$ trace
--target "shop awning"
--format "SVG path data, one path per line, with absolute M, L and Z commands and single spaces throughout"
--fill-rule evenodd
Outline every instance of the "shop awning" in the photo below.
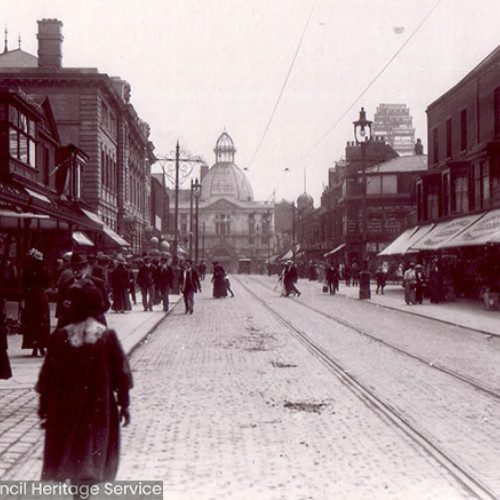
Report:
M 104 233 L 112 242 L 118 246 L 123 247 L 130 247 L 130 244 L 124 239 L 120 236 L 114 231 L 106 225 L 104 225 L 103 228 Z
M 25 191 L 32 197 L 49 204 L 52 204 L 51 200 L 45 195 L 36 191 L 32 190 L 28 188 L 25 188 Z
M 377 256 L 392 255 L 396 255 L 404 253 L 403 249 L 407 251 L 408 247 L 405 244 L 410 238 L 418 229 L 418 225 L 406 230 L 391 243 L 383 250 Z
M 78 244 L 84 246 L 94 246 L 94 244 L 83 232 L 79 231 L 74 231 L 72 234 L 72 239 Z
M 51 218 L 49 216 L 44 214 L 24 213 L 18 213 L 13 211 L 7 210 L 0 210 L 0 217 L 20 219 L 47 219 Z
M 104 234 L 107 238 L 110 243 L 114 246 L 125 247 L 130 247 L 130 244 L 124 239 L 103 222 L 101 218 L 95 213 L 85 209 L 81 208 L 82 212 L 91 220 L 96 223 L 99 224 Z
M 1 209 L 0 212 L 0 228 L 4 230 L 14 230 L 20 227 L 26 228 L 27 223 L 29 228 L 41 228 L 51 224 L 55 224 L 55 221 L 51 220 L 49 215 L 26 212 L 19 213 L 11 210 Z
M 330 251 L 324 254 L 324 257 L 327 257 L 335 254 L 339 251 L 343 249 L 346 245 L 345 243 L 338 245 L 337 247 Z
M 412 245 L 416 244 L 430 232 L 435 225 L 431 223 L 423 226 L 416 226 L 408 230 L 409 235 L 405 232 L 398 238 L 381 252 L 377 255 L 403 255 L 417 251 L 412 249 Z
M 496 242 L 500 242 L 500 209 L 496 209 L 485 213 L 474 223 L 464 231 L 447 241 L 442 246 L 442 248 L 482 245 Z
M 416 250 L 436 250 L 444 247 L 444 244 L 452 239 L 468 228 L 484 214 L 476 214 L 468 216 L 461 217 L 445 222 L 439 223 L 426 235 L 411 246 L 411 249 Z

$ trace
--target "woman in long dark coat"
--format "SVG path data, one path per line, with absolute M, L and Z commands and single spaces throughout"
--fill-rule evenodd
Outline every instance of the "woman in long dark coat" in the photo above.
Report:
M 7 333 L 4 300 L 3 296 L 0 293 L 0 379 L 7 379 L 11 378 L 12 374 L 10 363 L 7 350 L 8 350 Z
M 40 395 L 39 415 L 45 428 L 45 442 L 42 480 L 81 482 L 100 482 L 114 479 L 117 473 L 119 458 L 119 424 L 122 419 L 127 426 L 130 419 L 128 410 L 129 402 L 129 390 L 132 386 L 132 378 L 128 362 L 115 332 L 95 320 L 101 308 L 101 296 L 99 290 L 91 283 L 71 285 L 69 311 L 71 323 L 52 334 L 36 388 Z
M 213 298 L 227 297 L 227 290 L 226 273 L 224 268 L 218 262 L 214 262 L 213 275 L 212 279 L 213 285 Z
M 37 356 L 37 352 L 40 351 L 40 355 L 44 355 L 48 342 L 50 334 L 50 307 L 47 295 L 46 290 L 50 285 L 50 277 L 43 264 L 43 254 L 39 251 L 33 248 L 28 253 L 28 258 L 27 267 L 23 275 L 22 283 L 24 303 L 23 311 L 21 315 L 21 330 L 23 334 L 22 349 L 32 349 L 32 356 Z
M 112 309 L 117 312 L 131 311 L 131 306 L 129 294 L 130 280 L 130 272 L 125 265 L 126 264 L 125 259 L 119 257 L 117 260 L 117 265 L 110 275 L 110 282 L 112 291 L 113 301 Z

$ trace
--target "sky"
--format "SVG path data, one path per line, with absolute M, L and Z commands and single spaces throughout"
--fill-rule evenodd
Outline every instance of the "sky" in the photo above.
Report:
M 307 189 L 319 207 L 321 193 L 328 181 L 328 169 L 344 156 L 346 142 L 354 140 L 352 122 L 358 119 L 361 105 L 371 120 L 379 103 L 407 103 L 417 134 L 427 151 L 426 107 L 453 86 L 500 44 L 500 0 L 85 0 L 0 0 L 0 28 L 7 28 L 9 50 L 17 48 L 20 35 L 22 50 L 37 55 L 37 19 L 54 18 L 63 21 L 63 67 L 92 67 L 111 76 L 118 76 L 132 84 L 131 102 L 141 118 L 149 123 L 157 157 L 170 157 L 178 140 L 186 155 L 201 156 L 210 167 L 216 161 L 213 150 L 220 134 L 227 130 L 236 146 L 235 164 L 246 170 L 257 200 L 292 200 Z

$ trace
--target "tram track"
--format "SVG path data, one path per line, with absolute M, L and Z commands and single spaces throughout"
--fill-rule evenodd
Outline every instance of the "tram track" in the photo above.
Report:
M 237 282 L 269 312 L 281 322 L 299 342 L 314 356 L 318 359 L 338 378 L 340 382 L 350 390 L 365 404 L 371 408 L 386 421 L 396 427 L 447 470 L 454 479 L 469 493 L 475 498 L 488 499 L 494 499 L 498 498 L 497 494 L 487 485 L 466 468 L 460 464 L 459 460 L 451 456 L 444 450 L 429 436 L 420 430 L 402 413 L 381 397 L 373 390 L 354 376 L 306 333 L 295 325 L 274 307 L 267 302 L 238 277 Z M 295 302 L 302 306 L 362 335 L 402 354 L 422 363 L 429 367 L 440 371 L 460 381 L 465 383 L 498 400 L 500 396 L 496 391 L 478 385 L 468 378 L 449 370 L 433 366 L 427 361 L 362 330 L 358 327 L 333 317 L 315 308 L 301 302 Z M 272 289 L 254 278 L 252 281 L 266 288 Z
M 296 303 L 303 307 L 320 315 L 334 322 L 354 331 L 359 334 L 395 351 L 403 355 L 413 359 L 423 364 L 432 369 L 450 376 L 459 381 L 464 383 L 478 391 L 500 401 L 500 390 L 490 387 L 476 379 L 440 364 L 433 360 L 427 359 L 417 354 L 410 352 L 399 346 L 386 340 L 382 339 L 374 333 L 368 331 L 350 322 L 331 315 L 306 303 L 297 301 Z M 249 278 L 254 282 L 272 291 L 273 288 L 260 281 L 250 277 Z

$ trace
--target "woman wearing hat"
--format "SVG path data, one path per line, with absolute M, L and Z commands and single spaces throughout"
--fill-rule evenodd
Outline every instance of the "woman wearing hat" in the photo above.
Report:
M 116 333 L 97 321 L 101 308 L 101 294 L 95 286 L 88 282 L 81 282 L 71 286 L 68 291 L 68 324 L 52 334 L 36 388 L 40 396 L 39 413 L 45 433 L 45 442 L 42 475 L 42 480 L 53 481 L 70 481 L 74 484 L 108 481 L 116 477 L 119 459 L 120 420 L 127 426 L 129 422 L 129 391 L 132 387 L 132 377 L 128 362 Z
M 32 349 L 32 356 L 36 358 L 38 351 L 42 357 L 45 353 L 45 347 L 47 346 L 50 333 L 50 307 L 47 295 L 45 290 L 50 286 L 50 277 L 44 266 L 42 253 L 33 247 L 28 253 L 27 267 L 23 275 L 22 284 L 24 299 L 24 304 L 21 316 L 21 330 L 23 334 L 22 349 Z
M 101 312 L 98 319 L 102 324 L 107 324 L 104 313 L 109 309 L 110 305 L 107 287 L 104 281 L 94 276 L 91 276 L 89 270 L 89 263 L 85 255 L 79 253 L 73 252 L 70 262 L 72 273 L 72 277 L 62 283 L 58 291 L 57 310 L 58 323 L 56 328 L 60 328 L 68 324 L 68 311 L 66 305 L 68 298 L 68 293 L 69 287 L 76 283 L 89 283 L 97 287 L 101 295 Z
M 116 260 L 116 268 L 111 272 L 110 279 L 113 300 L 112 309 L 120 314 L 131 310 L 131 305 L 129 295 L 130 271 L 125 266 L 126 262 L 123 256 L 119 255 Z

